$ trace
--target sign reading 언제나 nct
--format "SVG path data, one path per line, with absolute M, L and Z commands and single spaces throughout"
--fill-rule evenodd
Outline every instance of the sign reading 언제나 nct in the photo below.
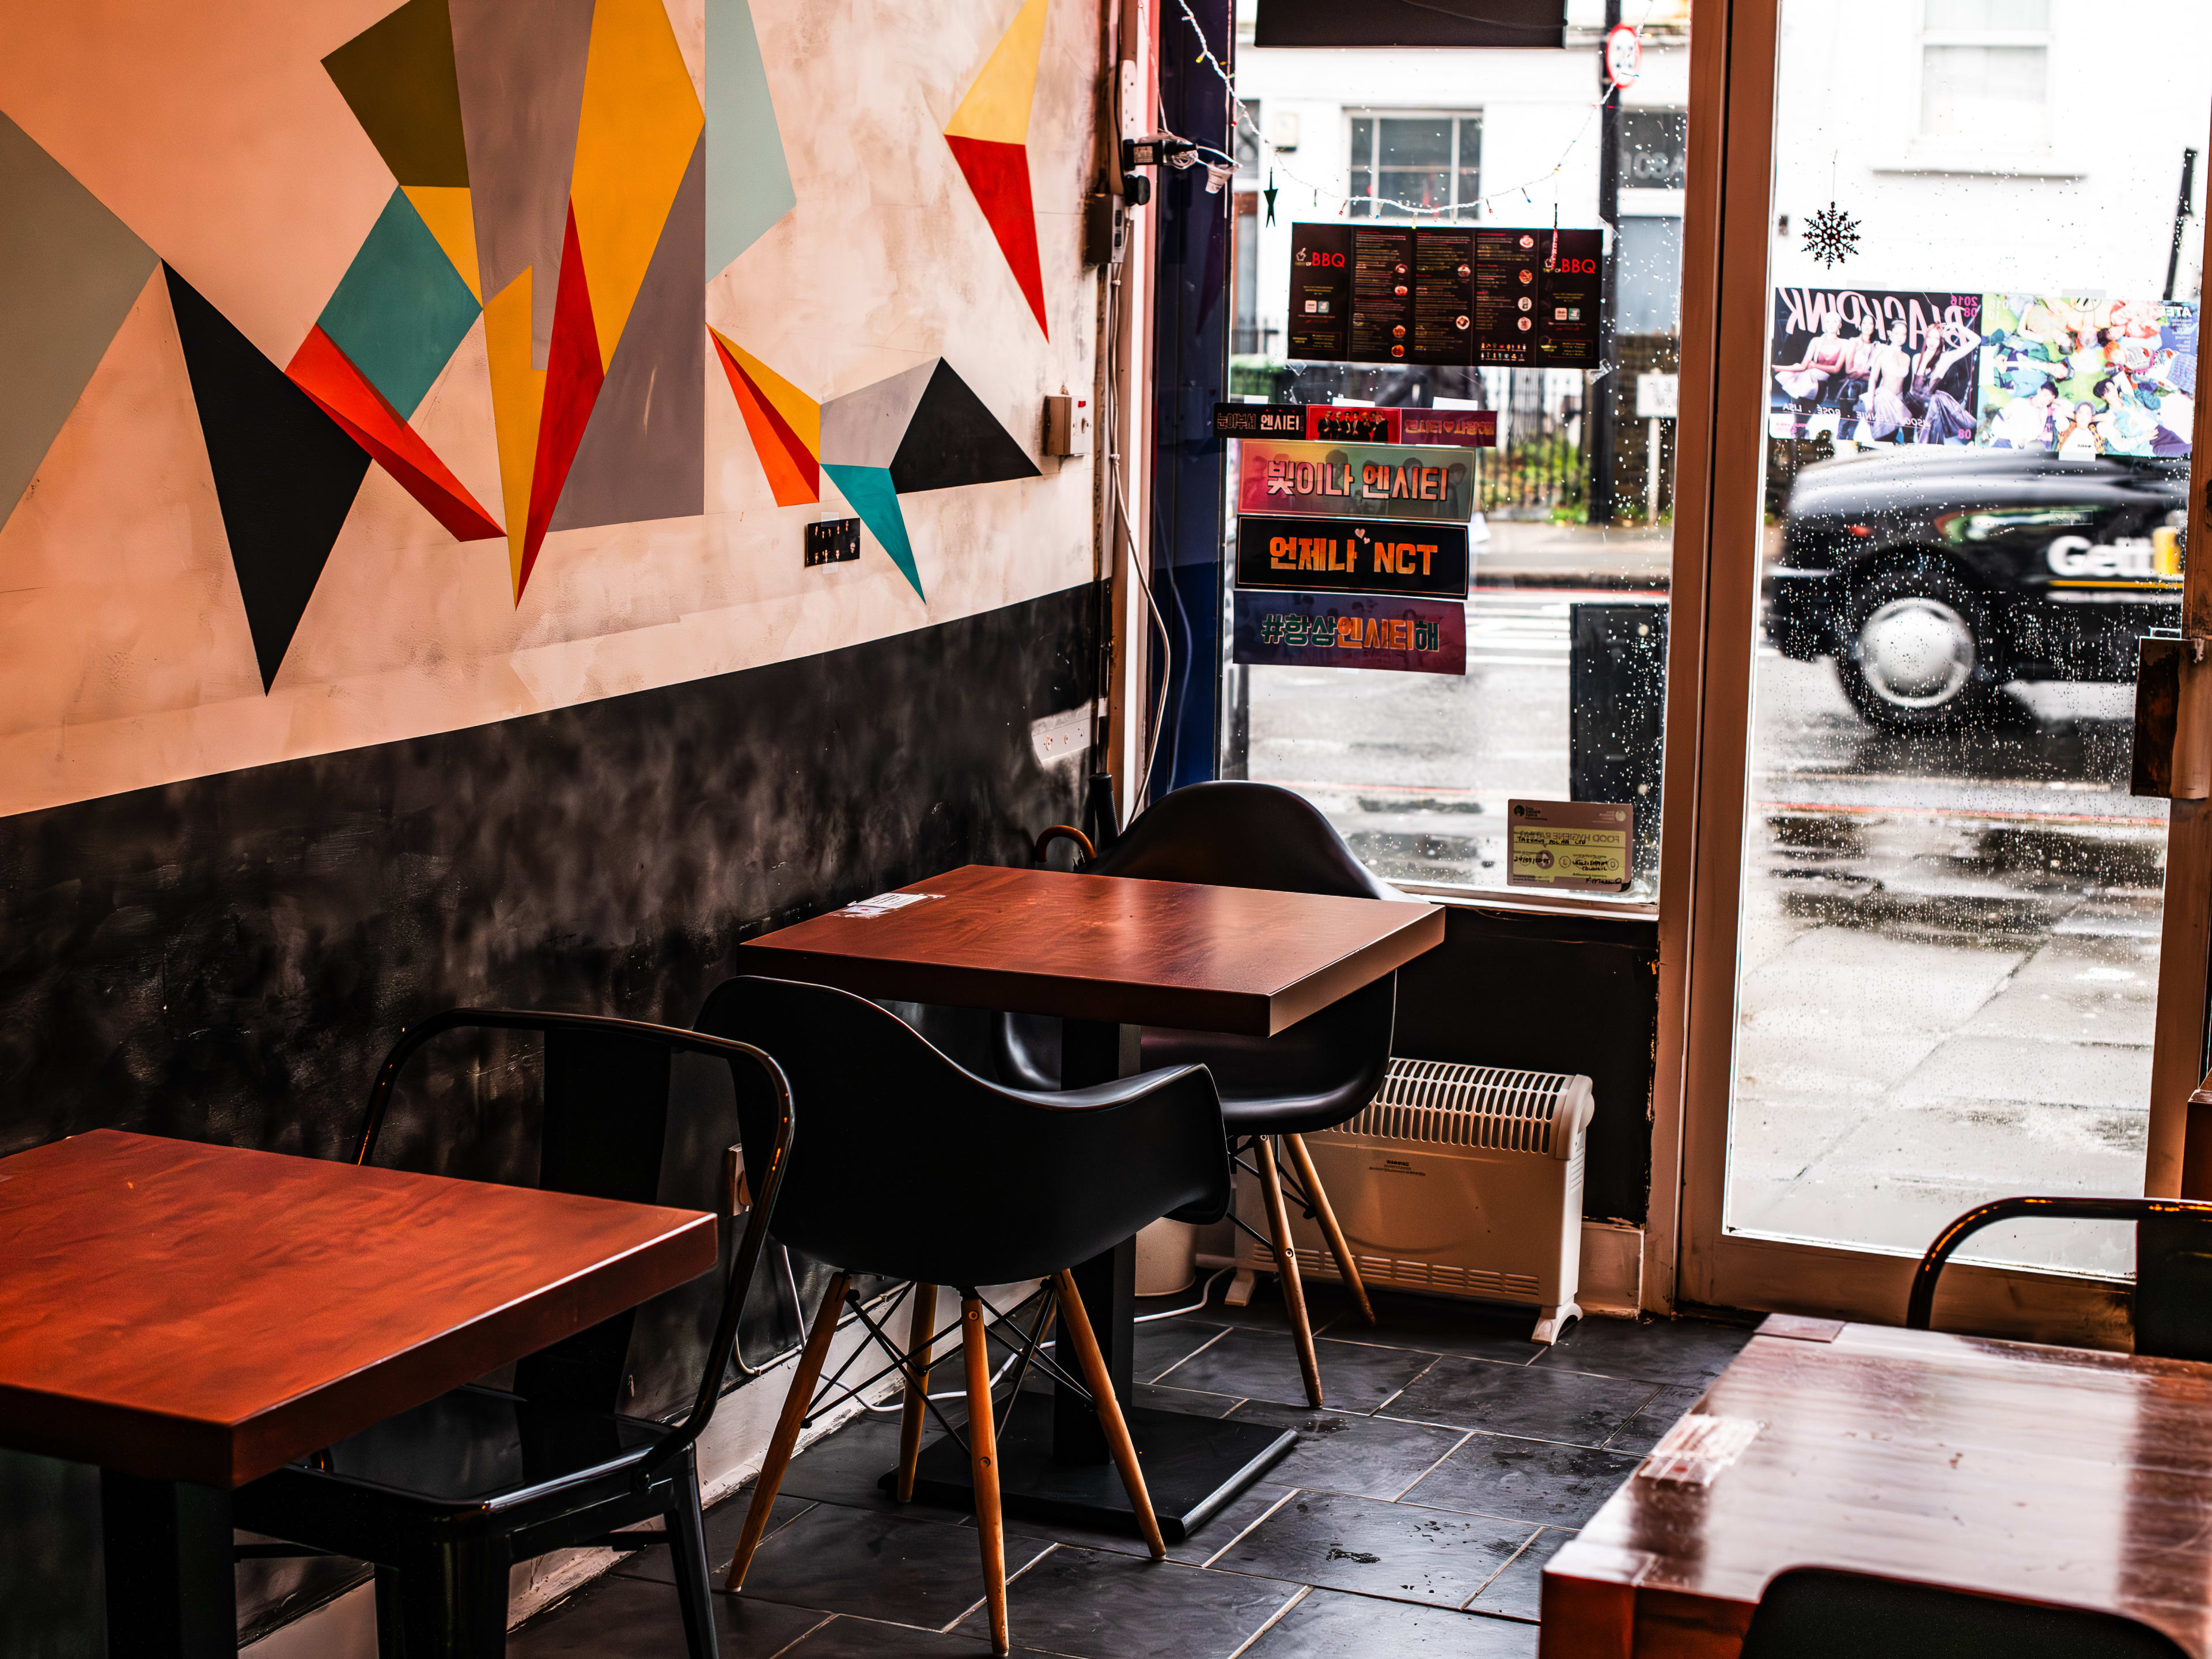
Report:
M 1468 523 L 1474 508 L 1474 468 L 1464 451 L 1449 448 L 1409 448 L 1248 440 L 1240 446 L 1238 510 L 1241 514 L 1366 517 Z
M 1235 585 L 1241 589 L 1318 589 L 1411 596 L 1431 596 L 1463 601 L 1468 587 L 1469 544 L 1464 524 L 1378 522 L 1244 514 L 1239 519 Z
M 1233 661 L 1249 665 L 1364 669 L 1459 675 L 1465 672 L 1465 609 L 1462 602 L 1346 594 L 1239 591 L 1236 598 L 1232 641 Z

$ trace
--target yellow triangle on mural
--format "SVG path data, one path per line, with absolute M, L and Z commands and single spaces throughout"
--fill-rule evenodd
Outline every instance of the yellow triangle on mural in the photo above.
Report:
M 705 123 L 703 112 L 662 0 L 598 0 L 593 10 L 571 183 L 571 204 L 602 365 L 610 365 Z
M 945 136 L 1020 145 L 1026 142 L 1046 19 L 1047 0 L 1026 0 L 956 111 Z
M 532 268 L 526 267 L 483 307 L 485 335 L 506 526 L 510 551 L 510 572 L 519 604 L 522 574 L 524 546 L 546 371 L 532 368 Z
M 408 185 L 401 188 L 480 304 L 483 300 L 471 192 L 467 187 Z
M 715 330 L 716 336 L 811 455 L 819 459 L 821 449 L 821 404 Z

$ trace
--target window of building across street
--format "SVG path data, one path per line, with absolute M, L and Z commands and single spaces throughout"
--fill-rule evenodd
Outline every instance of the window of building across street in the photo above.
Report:
M 1922 46 L 1920 131 L 1924 137 L 2041 145 L 2048 143 L 2049 40 L 2050 0 L 1925 0 Z
M 1347 216 L 1386 218 L 1404 217 L 1418 211 L 1424 217 L 1476 218 L 1480 197 L 1480 114 L 1355 114 L 1350 120 Z

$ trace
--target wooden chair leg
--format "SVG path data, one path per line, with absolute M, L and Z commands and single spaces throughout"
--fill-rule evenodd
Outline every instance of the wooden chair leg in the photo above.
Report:
M 842 1271 L 832 1277 L 799 1361 L 759 1476 L 724 1587 L 732 1593 L 741 1589 L 749 1564 L 765 1532 L 771 1510 L 796 1444 L 835 1332 L 849 1280 Z
M 925 1418 L 925 1393 L 933 1357 L 933 1337 L 938 1297 L 937 1285 L 916 1283 L 913 1285 L 908 1352 L 909 1363 L 920 1382 L 912 1375 L 907 1380 L 902 1412 L 896 1492 L 896 1500 L 902 1504 L 912 1500 Z
M 1363 1322 L 1370 1328 L 1377 1322 L 1349 1244 L 1336 1218 L 1301 1134 L 1285 1134 L 1284 1139 L 1301 1182 L 1312 1203 L 1316 1215 Z
M 1133 1441 L 1113 1389 L 1110 1376 L 1071 1271 L 1062 1271 L 1054 1276 L 1060 1305 L 1060 1322 L 1074 1350 L 1084 1379 L 1093 1395 L 1097 1416 L 1152 1559 L 1165 1559 L 1165 1547 Z
M 1006 1579 L 1004 1527 L 1000 1502 L 991 1376 L 982 1304 L 971 1291 L 963 1291 L 962 1332 L 968 1401 L 967 1435 L 969 1447 L 977 1530 L 979 1534 L 993 1651 L 1000 1656 L 1010 1653 Z
M 1270 1135 L 1255 1137 L 1255 1146 L 1267 1209 L 1281 1289 L 1291 1322 L 1310 1406 L 1319 1409 L 1324 1403 L 1315 1347 L 1285 1200 Z

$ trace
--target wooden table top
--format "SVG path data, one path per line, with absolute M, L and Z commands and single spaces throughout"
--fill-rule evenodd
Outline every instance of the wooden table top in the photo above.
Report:
M 2122 1612 L 2162 1630 L 2191 1654 L 2212 1655 L 2212 1365 L 1775 1316 L 1707 1392 L 1700 1412 L 1764 1423 L 1746 1449 L 1704 1487 L 1632 1477 L 1544 1571 L 1540 1651 L 1545 1659 L 1735 1655 L 1764 1584 L 1785 1567 L 1820 1565 L 2036 1601 Z
M 1429 904 L 969 865 L 898 890 L 941 896 L 873 917 L 827 913 L 741 945 L 739 971 L 838 986 L 860 995 L 1125 1024 L 1272 1036 L 1442 942 L 1444 913 Z
M 0 1160 L 0 1444 L 156 1478 L 233 1487 L 659 1294 L 715 1265 L 715 1216 L 100 1129 Z

